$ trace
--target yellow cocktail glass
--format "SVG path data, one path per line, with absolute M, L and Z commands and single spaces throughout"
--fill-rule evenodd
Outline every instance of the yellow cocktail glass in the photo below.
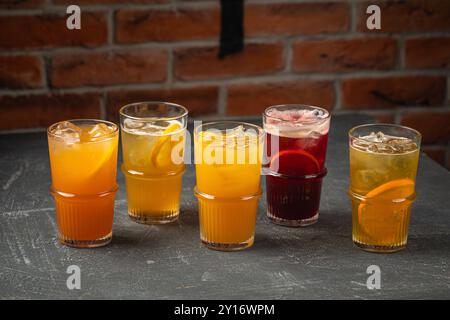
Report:
M 197 127 L 194 132 L 195 156 L 197 185 L 195 191 L 199 204 L 200 234 L 202 242 L 211 249 L 230 251 L 245 249 L 253 244 L 258 201 L 261 195 L 260 181 L 263 140 L 263 131 L 260 127 L 250 124 L 239 122 L 216 122 L 202 125 Z
M 172 222 L 178 219 L 180 208 L 180 197 L 182 182 L 182 177 L 185 170 L 184 159 L 185 140 L 188 110 L 182 106 L 173 103 L 157 102 L 143 102 L 123 106 L 120 111 L 122 139 L 123 159 L 122 171 L 125 176 L 127 191 L 129 217 L 136 222 L 146 224 L 162 224 Z

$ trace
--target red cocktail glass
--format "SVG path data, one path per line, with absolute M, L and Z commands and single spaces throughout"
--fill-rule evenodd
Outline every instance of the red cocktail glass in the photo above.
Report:
M 264 160 L 264 172 L 266 176 L 266 186 L 268 209 L 267 214 L 270 220 L 277 224 L 289 226 L 307 226 L 318 221 L 322 179 L 326 174 L 325 161 L 330 121 L 330 113 L 324 109 L 312 106 L 298 105 L 279 105 L 267 108 L 263 114 L 266 137 Z

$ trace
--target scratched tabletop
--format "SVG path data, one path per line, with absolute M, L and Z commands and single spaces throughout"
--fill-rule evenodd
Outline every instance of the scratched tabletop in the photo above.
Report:
M 60 245 L 56 238 L 55 209 L 49 192 L 50 176 L 46 134 L 42 132 L 0 135 L 0 299 L 7 299 L 309 299 L 346 299 L 429 298 L 450 299 L 450 172 L 423 155 L 420 159 L 417 183 L 418 198 L 413 207 L 407 250 L 393 254 L 379 254 L 367 253 L 354 246 L 351 239 L 351 206 L 346 192 L 349 182 L 347 132 L 352 126 L 369 122 L 370 118 L 357 115 L 342 115 L 333 117 L 327 156 L 328 175 L 324 178 L 319 223 L 305 228 L 289 228 L 271 224 L 267 219 L 265 198 L 261 199 L 258 211 L 254 247 L 240 252 L 220 252 L 207 249 L 200 243 L 197 206 L 193 193 L 195 182 L 194 166 L 189 165 L 184 176 L 180 220 L 170 225 L 150 226 L 136 224 L 128 218 L 124 176 L 118 172 L 119 191 L 116 198 L 113 240 L 109 246 L 93 249 L 75 249 Z M 371 265 L 378 265 L 381 271 L 381 289 L 369 290 L 366 284 L 368 278 L 367 269 Z M 68 277 L 67 268 L 73 264 L 80 268 L 81 289 L 68 290 L 66 283 Z

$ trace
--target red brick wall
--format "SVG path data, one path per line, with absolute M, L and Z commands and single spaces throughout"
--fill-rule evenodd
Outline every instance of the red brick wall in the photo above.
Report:
M 186 105 L 193 116 L 214 115 L 259 115 L 266 106 L 279 103 L 305 103 L 323 106 L 337 113 L 357 112 L 370 114 L 380 121 L 400 123 L 419 129 L 423 134 L 424 150 L 437 161 L 450 166 L 450 0 L 360 1 L 356 0 L 304 1 L 247 0 L 245 10 L 245 50 L 222 60 L 217 58 L 220 23 L 220 9 L 217 1 L 175 0 L 21 0 L 2 0 L 0 6 L 0 130 L 43 127 L 63 118 L 98 117 L 116 120 L 118 108 L 127 103 L 142 100 L 168 100 Z M 66 6 L 73 3 L 80 4 L 82 11 L 82 30 L 66 30 Z M 382 29 L 377 31 L 366 30 L 366 9 L 369 4 L 379 4 L 382 11 Z

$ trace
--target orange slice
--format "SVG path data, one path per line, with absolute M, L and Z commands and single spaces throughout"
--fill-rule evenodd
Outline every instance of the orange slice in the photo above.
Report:
M 109 134 L 113 131 L 105 123 L 100 123 L 95 125 L 83 126 L 81 127 L 80 142 L 81 142 L 79 146 L 81 159 L 72 159 L 78 164 L 83 162 L 88 162 L 85 171 L 87 176 L 95 176 L 101 169 L 105 168 L 105 166 L 114 154 L 116 150 L 115 141 L 114 139 L 106 139 L 103 141 L 99 141 Z M 90 144 L 91 141 L 94 144 Z
M 317 159 L 312 155 L 306 151 L 302 150 L 283 150 L 274 155 L 271 160 L 270 165 L 270 169 L 274 171 L 282 174 L 291 175 L 304 175 L 318 173 L 320 170 L 320 165 Z
M 383 184 L 377 187 L 366 194 L 366 198 L 370 199 L 374 198 L 386 200 L 398 199 L 402 199 L 406 198 L 411 195 L 414 191 L 414 181 L 410 179 L 396 179 L 398 180 L 393 180 Z
M 179 143 L 179 141 L 171 141 L 171 137 L 170 133 L 172 133 L 180 129 L 181 129 L 181 124 L 177 123 L 173 123 L 167 127 L 164 131 L 162 136 L 158 138 L 157 142 L 152 149 L 150 159 L 151 157 L 151 163 L 157 168 L 169 166 L 174 163 L 171 158 L 172 149 L 174 144 Z
M 410 179 L 396 179 L 383 184 L 377 187 L 366 194 L 366 201 L 362 202 L 358 207 L 358 220 L 362 230 L 375 241 L 380 244 L 387 244 L 391 242 L 397 241 L 396 237 L 399 233 L 403 223 L 411 202 L 408 198 L 414 193 L 414 181 Z

